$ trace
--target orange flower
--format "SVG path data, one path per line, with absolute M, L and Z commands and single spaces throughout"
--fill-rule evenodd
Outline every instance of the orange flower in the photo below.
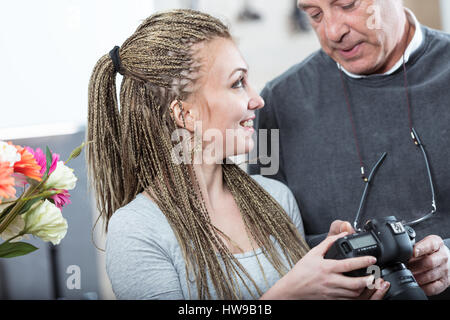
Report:
M 29 151 L 24 148 L 20 146 L 15 146 L 21 156 L 21 161 L 15 162 L 14 167 L 14 172 L 22 173 L 24 175 L 37 181 L 41 181 L 41 176 L 40 172 L 41 168 L 34 157 Z
M 15 188 L 13 187 L 14 185 L 14 179 L 12 175 L 14 171 L 12 166 L 11 168 L 9 162 L 0 162 L 0 204 L 1 202 L 1 198 L 9 198 L 14 196 L 16 192 Z

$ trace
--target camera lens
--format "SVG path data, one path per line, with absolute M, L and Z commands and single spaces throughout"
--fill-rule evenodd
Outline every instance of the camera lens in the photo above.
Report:
M 390 287 L 384 298 L 386 300 L 428 300 L 426 295 L 417 283 L 413 275 L 410 270 L 406 268 L 404 264 L 400 263 L 396 263 L 387 267 L 382 270 L 382 278 L 390 283 Z

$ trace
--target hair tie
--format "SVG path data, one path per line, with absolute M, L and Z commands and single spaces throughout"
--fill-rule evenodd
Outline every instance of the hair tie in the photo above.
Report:
M 119 55 L 119 46 L 115 46 L 109 53 L 109 55 L 112 60 L 114 67 L 114 71 L 122 75 L 121 69 L 122 71 L 122 66 L 121 61 Z

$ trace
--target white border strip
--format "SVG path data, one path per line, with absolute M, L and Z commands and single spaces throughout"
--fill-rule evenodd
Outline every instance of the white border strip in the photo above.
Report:
M 0 140 L 9 140 L 29 138 L 47 137 L 52 136 L 68 135 L 77 133 L 81 132 L 85 130 L 85 124 L 77 123 L 53 123 L 51 124 L 45 124 L 28 126 L 20 127 L 4 128 L 0 128 Z
M 440 3 L 440 12 L 441 14 L 443 31 L 450 33 L 450 2 L 447 0 L 441 0 Z

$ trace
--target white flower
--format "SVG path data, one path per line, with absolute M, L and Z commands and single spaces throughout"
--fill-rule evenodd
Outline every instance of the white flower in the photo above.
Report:
M 25 222 L 22 216 L 18 215 L 8 226 L 0 235 L 1 238 L 6 241 L 12 238 L 20 233 L 24 230 L 25 226 Z M 20 241 L 25 237 L 27 240 L 28 238 L 25 234 L 25 236 L 21 236 L 13 239 L 9 242 L 16 242 Z M 0 207 L 0 211 L 2 210 Z
M 47 200 L 46 200 L 39 205 L 35 207 L 33 207 L 27 212 L 23 216 L 25 223 L 25 233 L 34 235 L 47 242 L 50 241 L 55 245 L 60 243 L 60 242 L 66 235 L 68 226 L 67 221 L 62 215 L 60 210 L 53 204 Z
M 6 241 L 17 235 L 22 232 L 25 226 L 25 223 L 23 218 L 20 214 L 12 221 L 4 231 L 0 234 L 0 238 L 1 238 Z M 16 242 L 22 240 L 23 238 L 28 239 L 30 238 L 26 235 L 15 238 L 9 242 Z M 0 204 L 0 213 L 1 213 L 11 204 L 7 203 L 5 204 Z M 17 198 L 13 197 L 9 200 L 11 201 L 16 200 L 16 199 Z
M 11 167 L 13 166 L 15 162 L 17 162 L 21 160 L 21 156 L 17 151 L 17 150 L 13 145 L 9 145 L 9 144 L 3 141 L 0 141 L 0 162 L 9 162 Z
M 73 172 L 74 170 L 66 166 L 63 161 L 58 161 L 56 169 L 50 174 L 50 176 L 44 186 L 45 189 L 61 189 L 70 190 L 75 188 L 76 183 L 77 179 Z

